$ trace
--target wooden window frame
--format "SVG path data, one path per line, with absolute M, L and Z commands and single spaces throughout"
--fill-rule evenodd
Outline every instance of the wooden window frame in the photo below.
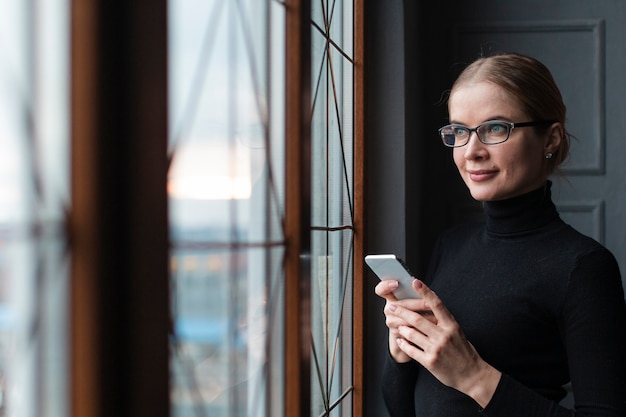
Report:
M 169 285 L 167 192 L 167 0 L 135 0 L 131 2 L 113 2 L 105 0 L 72 0 L 70 4 L 71 138 L 71 206 L 68 221 L 69 244 L 71 248 L 70 357 L 71 386 L 69 402 L 72 417 L 144 416 L 165 417 L 170 416 L 169 395 Z
M 310 381 L 311 377 L 311 301 L 310 275 L 311 239 L 311 124 L 311 5 L 310 0 L 293 0 L 285 2 L 287 12 L 286 35 L 286 189 L 285 225 L 286 241 L 285 282 L 286 308 L 285 317 L 285 415 L 310 415 L 311 409 Z M 365 183 L 364 98 L 364 0 L 354 0 L 354 217 L 353 344 L 353 388 L 352 416 L 364 417 L 364 358 L 365 273 L 362 260 L 364 256 L 365 234 L 364 225 Z
M 166 417 L 170 415 L 169 394 L 169 253 L 166 181 L 167 173 L 167 0 L 136 0 L 132 2 L 111 2 L 104 0 L 71 0 L 71 212 L 68 219 L 68 234 L 72 250 L 71 289 L 71 374 L 70 403 L 72 417 L 107 417 L 112 415 Z M 285 416 L 310 415 L 311 342 L 310 337 L 310 202 L 311 0 L 286 0 L 286 113 L 285 290 Z M 354 242 L 353 417 L 364 416 L 364 277 L 363 262 L 365 236 L 364 225 L 364 0 L 354 0 L 354 152 Z
M 310 126 L 311 98 L 311 61 L 310 54 L 311 32 L 310 26 L 311 16 L 311 0 L 290 0 L 285 3 L 286 11 L 286 94 L 285 107 L 286 115 L 285 230 L 286 251 L 285 258 L 285 416 L 306 416 L 310 414 L 311 406 L 310 391 L 311 341 L 310 328 L 311 324 L 310 303 L 311 291 L 310 284 L 311 222 L 310 198 L 311 190 L 311 130 Z
M 364 70 L 365 54 L 365 0 L 354 0 L 354 249 L 353 326 L 353 378 L 355 387 L 353 397 L 353 417 L 360 417 L 365 416 L 365 336 L 365 322 L 366 278 L 363 260 L 365 256 L 366 229 L 365 206 L 365 150 L 365 74 Z

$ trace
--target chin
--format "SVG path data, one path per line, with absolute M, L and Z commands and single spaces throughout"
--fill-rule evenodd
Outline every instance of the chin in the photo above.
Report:
M 495 201 L 504 199 L 508 198 L 508 195 L 492 187 L 477 186 L 472 183 L 472 186 L 468 186 L 471 196 L 476 200 L 482 202 Z
M 473 199 L 480 202 L 487 202 L 492 201 L 499 200 L 499 198 L 495 198 L 494 196 L 483 193 L 476 193 L 472 192 L 470 193 Z
M 484 190 L 478 189 L 474 188 L 470 188 L 470 193 L 473 198 L 478 201 L 483 202 L 497 201 L 509 199 L 518 196 L 527 192 L 532 191 L 532 189 L 527 191 L 522 190 L 517 192 L 510 190 Z

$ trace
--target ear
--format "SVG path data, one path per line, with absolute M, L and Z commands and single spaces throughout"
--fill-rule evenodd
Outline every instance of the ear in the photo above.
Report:
M 556 122 L 551 125 L 548 129 L 546 135 L 546 140 L 544 149 L 546 153 L 548 152 L 555 153 L 559 148 L 563 139 L 564 135 L 564 128 L 562 123 Z

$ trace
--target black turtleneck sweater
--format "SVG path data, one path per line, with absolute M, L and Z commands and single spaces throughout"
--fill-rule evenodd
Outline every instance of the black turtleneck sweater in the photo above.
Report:
M 561 220 L 551 199 L 549 181 L 545 187 L 514 199 L 485 203 L 485 223 L 462 225 L 444 233 L 437 243 L 425 280 L 444 302 L 482 358 L 504 374 L 490 403 L 483 409 L 469 397 L 442 384 L 416 362 L 398 364 L 388 355 L 385 365 L 382 384 L 384 400 L 392 417 L 446 417 L 485 416 L 499 417 L 562 416 L 626 416 L 626 310 L 619 268 L 613 255 L 600 244 L 576 231 Z M 576 412 L 557 405 L 566 393 L 562 386 L 571 381 Z

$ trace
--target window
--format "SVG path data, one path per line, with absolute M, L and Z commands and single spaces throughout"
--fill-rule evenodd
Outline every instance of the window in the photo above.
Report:
M 11 0 L 3 2 L 0 29 L 0 37 L 5 40 L 0 46 L 0 176 L 0 416 L 67 416 L 69 410 L 67 401 L 68 387 L 68 259 L 64 222 L 69 201 L 68 150 L 68 86 L 67 3 L 62 0 L 39 1 L 37 8 L 30 2 Z
M 172 312 L 175 328 L 172 344 L 172 410 L 174 416 L 279 416 L 282 412 L 284 288 L 283 266 L 285 254 L 284 229 L 284 83 L 284 5 L 274 1 L 207 1 L 171 0 L 169 4 L 170 28 L 170 167 L 168 179 L 170 210 Z
M 352 277 L 362 269 L 353 262 L 363 249 L 354 243 L 359 214 L 360 195 L 355 186 L 355 172 L 360 172 L 360 161 L 355 162 L 360 105 L 356 103 L 355 72 L 355 3 L 348 1 L 315 3 L 248 0 L 241 2 L 169 0 L 170 142 L 168 185 L 170 213 L 172 313 L 175 331 L 171 342 L 173 379 L 171 389 L 173 416 L 279 416 L 298 408 L 297 414 L 344 416 L 360 415 L 359 399 L 353 393 L 361 349 L 353 326 L 360 326 L 360 289 Z
M 312 125 L 311 140 L 312 186 L 311 190 L 312 218 L 311 330 L 312 334 L 312 415 L 352 416 L 351 394 L 353 389 L 353 351 L 354 201 L 354 56 L 353 4 L 349 2 L 313 2 L 312 17 Z
M 362 70 L 358 68 L 359 2 L 168 0 L 166 21 L 159 20 L 163 2 L 143 0 L 131 6 L 102 1 L 43 0 L 36 3 L 9 0 L 3 10 L 2 38 L 13 40 L 0 46 L 0 112 L 3 150 L 0 161 L 0 416 L 101 416 L 136 413 L 162 414 L 165 399 L 150 394 L 164 391 L 167 381 L 166 350 L 157 342 L 173 318 L 169 353 L 171 415 L 178 416 L 281 416 L 298 407 L 298 415 L 361 416 L 357 389 L 360 382 L 361 338 L 360 264 L 359 221 L 362 138 L 358 136 L 361 107 Z M 164 48 L 158 48 L 168 26 L 169 122 L 160 122 L 165 87 Z M 160 267 L 165 249 L 165 187 L 169 204 L 169 269 Z M 165 270 L 170 270 L 170 314 L 162 316 Z M 161 129 L 169 124 L 167 155 L 161 159 Z

